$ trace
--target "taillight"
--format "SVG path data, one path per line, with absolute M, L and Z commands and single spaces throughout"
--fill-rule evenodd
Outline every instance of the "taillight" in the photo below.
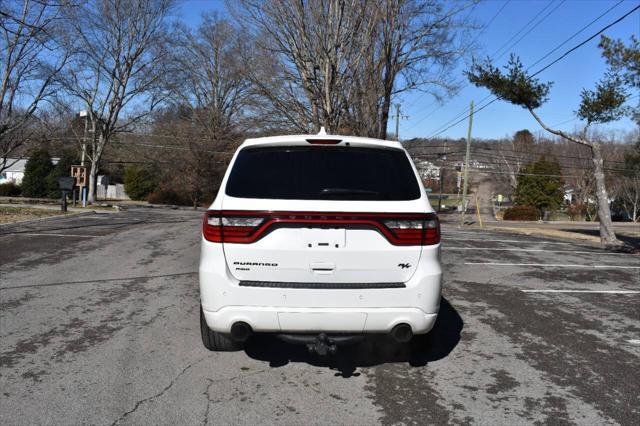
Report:
M 394 234 L 397 240 L 396 245 L 432 245 L 440 243 L 440 232 L 438 218 L 433 214 L 426 214 L 423 219 L 391 219 L 383 221 L 384 225 Z
M 381 234 L 393 245 L 406 246 L 432 245 L 440 243 L 440 229 L 437 216 L 433 213 L 365 213 L 325 212 L 269 212 L 247 211 L 208 211 L 205 215 L 203 223 L 203 235 L 205 239 L 211 242 L 247 244 L 255 242 L 277 227 L 295 226 L 360 228 L 365 227 L 377 230 Z
M 425 234 L 424 236 L 423 245 L 434 245 L 440 243 L 441 236 L 440 233 L 440 226 L 439 221 L 436 215 L 432 213 L 432 216 L 426 219 L 424 223 L 424 230 Z
M 203 227 L 203 235 L 208 241 L 215 242 L 241 243 L 250 242 L 251 235 L 256 231 L 258 227 L 265 219 L 261 217 L 242 217 L 224 216 L 218 211 L 208 211 L 205 215 Z

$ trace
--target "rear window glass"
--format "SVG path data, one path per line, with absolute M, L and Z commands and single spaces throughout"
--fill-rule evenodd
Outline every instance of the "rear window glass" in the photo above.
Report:
M 286 199 L 317 200 L 412 200 L 420 197 L 420 189 L 409 160 L 403 151 L 396 149 L 345 147 L 281 146 L 271 147 L 245 148 L 238 154 L 226 186 L 226 195 L 242 198 Z

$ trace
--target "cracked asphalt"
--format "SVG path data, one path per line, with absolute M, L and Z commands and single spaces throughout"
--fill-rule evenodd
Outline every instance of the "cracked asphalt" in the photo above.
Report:
M 640 424 L 640 256 L 605 252 L 588 244 L 443 227 L 445 280 L 441 313 L 433 333 L 403 346 L 375 336 L 328 359 L 311 356 L 301 347 L 289 345 L 264 335 L 251 338 L 244 352 L 210 353 L 203 348 L 199 335 L 197 270 L 201 211 L 139 208 L 116 213 L 54 219 L 31 224 L 0 228 L 0 423 L 6 425 L 39 424 L 417 424 Z

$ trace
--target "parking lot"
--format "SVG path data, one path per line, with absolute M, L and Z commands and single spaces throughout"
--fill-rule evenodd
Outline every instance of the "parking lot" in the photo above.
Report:
M 330 358 L 320 358 L 270 337 L 253 338 L 244 352 L 211 354 L 200 344 L 197 273 L 201 211 L 140 208 L 114 213 L 63 218 L 0 229 L 0 424 L 136 424 L 313 423 L 350 424 L 441 423 L 524 424 L 537 423 L 640 424 L 640 256 L 605 252 L 593 245 L 443 226 L 444 291 L 439 319 L 431 335 L 402 346 L 375 336 Z

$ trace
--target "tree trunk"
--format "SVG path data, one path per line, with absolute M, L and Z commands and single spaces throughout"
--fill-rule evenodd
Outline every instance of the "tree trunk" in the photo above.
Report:
M 620 245 L 621 243 L 617 238 L 615 234 L 611 218 L 608 194 L 606 188 L 601 149 L 599 142 L 594 141 L 590 144 L 592 152 L 592 159 L 594 167 L 594 173 L 596 185 L 596 195 L 600 228 L 600 235 L 601 243 L 605 245 Z
M 100 128 L 100 133 L 97 142 L 94 139 L 93 144 L 94 148 L 91 157 L 91 165 L 89 178 L 88 197 L 88 204 L 94 204 L 97 200 L 97 176 L 99 164 L 104 147 L 108 141 L 107 136 L 105 136 L 101 126 Z M 96 130 L 94 126 L 94 135 Z
M 96 200 L 96 189 L 98 166 L 97 161 L 92 160 L 91 163 L 89 178 L 89 185 L 87 189 L 88 197 L 88 201 L 87 199 L 88 204 L 94 204 Z
M 379 125 L 379 132 L 378 139 L 387 139 L 387 126 L 389 117 L 389 113 L 391 104 L 391 96 L 385 96 L 381 109 L 381 115 Z

